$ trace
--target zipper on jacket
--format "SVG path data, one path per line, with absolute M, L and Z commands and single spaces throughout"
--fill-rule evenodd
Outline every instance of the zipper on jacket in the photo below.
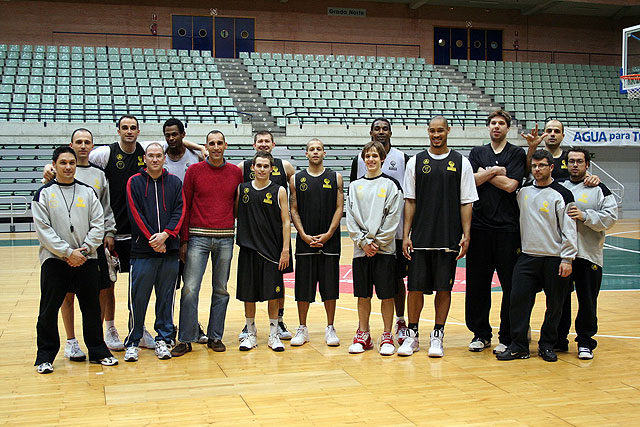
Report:
M 158 227 L 157 232 L 159 233 L 161 232 L 160 227 L 160 221 L 159 208 L 158 197 L 157 184 L 157 180 L 154 180 L 154 184 L 156 200 L 156 207 L 157 219 Z

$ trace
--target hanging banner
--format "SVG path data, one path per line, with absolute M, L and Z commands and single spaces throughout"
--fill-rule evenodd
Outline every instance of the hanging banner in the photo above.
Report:
M 582 145 L 640 145 L 640 128 L 623 129 L 619 128 L 565 128 L 565 133 L 564 142 L 568 144 L 577 146 Z

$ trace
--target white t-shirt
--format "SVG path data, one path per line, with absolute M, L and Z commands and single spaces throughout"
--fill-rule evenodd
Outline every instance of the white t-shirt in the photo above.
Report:
M 164 166 L 168 171 L 168 172 L 179 177 L 181 181 L 183 181 L 188 167 L 202 160 L 196 152 L 186 149 L 182 157 L 178 161 L 173 161 L 167 153 Z
M 478 200 L 478 196 L 472 167 L 468 159 L 464 156 L 462 156 L 462 171 L 460 183 L 460 204 L 465 204 L 474 202 Z M 406 166 L 403 189 L 404 189 L 404 199 L 415 199 L 415 172 L 416 156 L 411 157 Z M 445 158 L 449 155 L 450 151 L 446 152 L 448 153 L 437 155 L 429 152 L 430 156 L 437 160 L 441 160 Z

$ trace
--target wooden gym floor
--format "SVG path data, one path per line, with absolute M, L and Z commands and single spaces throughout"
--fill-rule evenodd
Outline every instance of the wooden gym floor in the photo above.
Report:
M 331 349 L 324 344 L 325 313 L 321 304 L 312 305 L 309 315 L 310 343 L 292 349 L 287 342 L 285 353 L 273 353 L 266 345 L 268 325 L 265 303 L 258 306 L 257 320 L 259 348 L 245 354 L 237 349 L 237 335 L 244 323 L 242 305 L 235 298 L 235 260 L 229 285 L 231 295 L 226 324 L 226 353 L 214 353 L 202 345 L 194 344 L 194 351 L 180 358 L 160 362 L 151 350 L 142 349 L 138 363 L 124 363 L 122 353 L 116 353 L 121 365 L 109 367 L 67 361 L 60 351 L 51 375 L 37 375 L 33 366 L 35 355 L 35 328 L 39 297 L 39 268 L 34 234 L 0 235 L 0 423 L 10 425 L 233 425 L 326 425 L 363 423 L 371 425 L 636 425 L 640 412 L 640 220 L 623 220 L 611 231 L 607 241 L 605 279 L 599 301 L 600 334 L 594 361 L 577 360 L 575 344 L 571 344 L 569 353 L 560 354 L 558 363 L 548 363 L 535 356 L 537 331 L 543 319 L 544 296 L 539 295 L 532 319 L 532 359 L 499 363 L 490 351 L 471 353 L 467 349 L 471 335 L 464 325 L 464 292 L 454 293 L 445 339 L 445 358 L 429 359 L 423 337 L 423 350 L 409 358 L 383 357 L 374 350 L 361 355 L 349 355 L 346 351 L 357 325 L 356 301 L 350 293 L 340 295 L 335 323 L 342 345 Z M 127 275 L 122 274 L 117 284 L 117 307 L 116 324 L 123 337 L 127 331 Z M 298 325 L 292 287 L 287 287 L 285 320 L 293 333 Z M 201 292 L 200 321 L 206 325 L 211 288 L 208 269 Z M 422 337 L 433 327 L 433 297 L 427 296 L 421 322 Z M 383 329 L 377 300 L 373 300 L 372 333 L 376 340 Z M 344 236 L 341 264 L 350 265 L 351 242 Z M 499 287 L 493 294 L 492 325 L 498 325 Z M 76 306 L 76 330 L 83 349 L 79 311 Z M 153 305 L 147 317 L 147 325 L 153 325 Z M 176 323 L 179 309 L 179 292 L 176 296 Z

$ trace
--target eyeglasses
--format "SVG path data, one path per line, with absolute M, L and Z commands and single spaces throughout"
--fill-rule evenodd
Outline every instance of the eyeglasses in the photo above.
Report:
M 578 164 L 580 165 L 585 163 L 585 160 L 579 159 L 570 159 L 569 161 L 568 159 L 568 164 Z
M 532 169 L 542 169 L 551 165 L 547 164 L 533 164 L 532 167 Z

